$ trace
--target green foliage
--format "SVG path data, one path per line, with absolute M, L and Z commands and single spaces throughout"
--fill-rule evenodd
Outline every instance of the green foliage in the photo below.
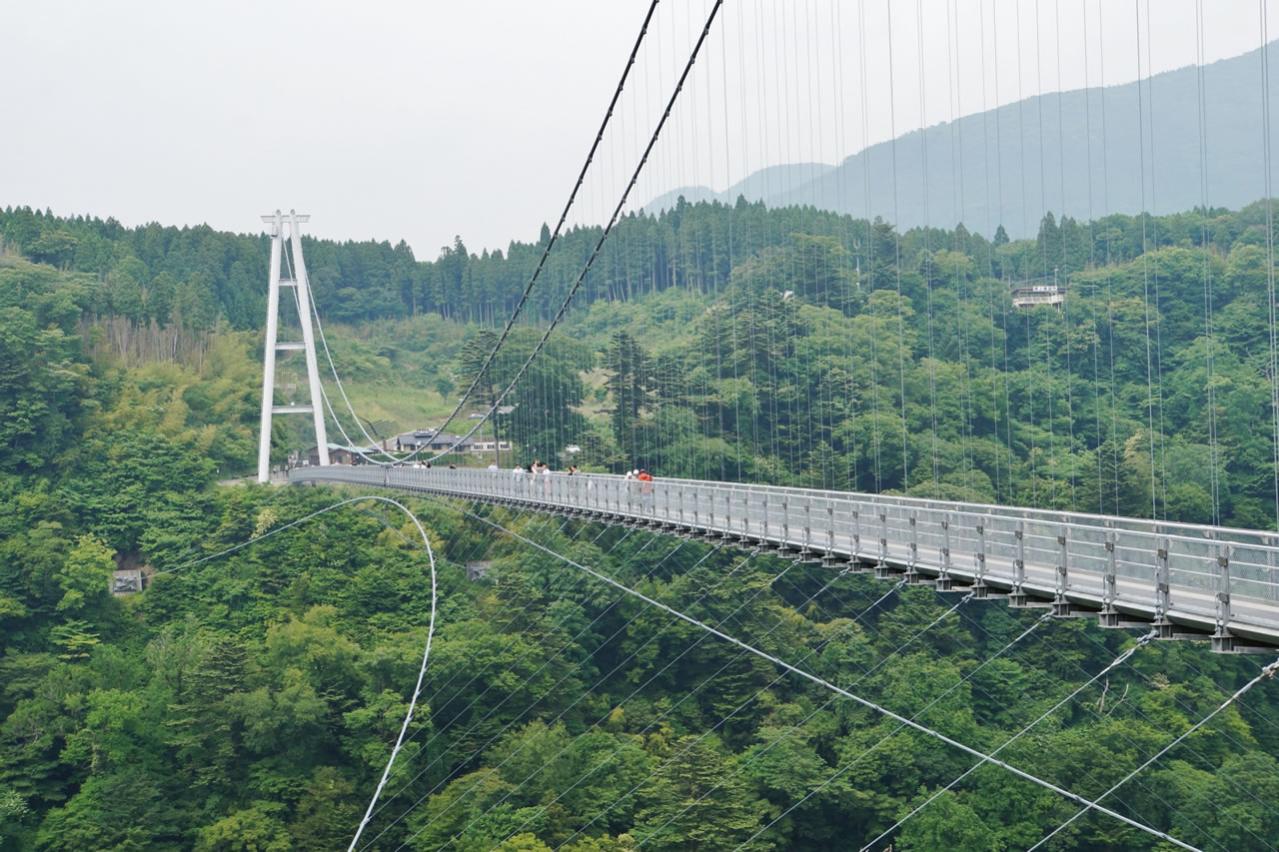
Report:
M 7 840 L 15 840 L 19 824 L 29 814 L 30 810 L 24 798 L 15 790 L 7 786 L 0 785 L 0 848 L 4 847 Z
M 605 353 L 604 366 L 609 375 L 606 386 L 613 399 L 611 422 L 614 439 L 626 459 L 635 459 L 639 457 L 637 433 L 641 413 L 651 404 L 655 378 L 647 354 L 635 338 L 625 331 L 617 332 Z
M 970 806 L 960 801 L 951 793 L 944 793 L 930 808 L 908 824 L 900 838 L 900 848 L 912 852 L 945 848 L 959 852 L 997 852 L 1005 848 L 991 828 L 987 826 Z
M 252 465 L 264 245 L 260 238 L 58 217 L 22 209 L 0 212 L 0 234 L 27 257 L 0 261 L 0 848 L 334 849 L 348 843 L 407 709 L 430 614 L 425 560 L 400 522 L 354 509 L 203 565 L 163 572 L 319 509 L 332 493 L 213 484 Z M 901 491 L 945 499 L 998 500 L 1131 513 L 1266 526 L 1272 522 L 1270 424 L 1263 210 L 1215 215 L 1209 246 L 1178 216 L 1157 221 L 1158 244 L 1142 257 L 1139 218 L 1044 221 L 1039 240 L 987 240 L 963 230 L 896 233 L 885 223 L 747 204 L 681 204 L 661 216 L 627 215 L 565 324 L 511 395 L 500 427 L 521 454 L 550 460 L 573 442 L 592 465 L 734 479 Z M 373 827 L 380 847 L 487 849 L 831 849 L 872 838 L 971 765 L 969 759 L 635 602 L 434 502 L 414 503 L 438 545 L 442 610 L 418 713 Z M 873 579 L 625 531 L 490 510 L 504 525 L 976 747 L 996 748 L 1116 655 L 1122 639 L 1076 622 L 1052 622 L 991 663 L 989 657 L 1029 626 L 1028 615 L 973 603 L 916 638 L 949 604 L 923 588 L 890 595 Z M 361 325 L 331 330 L 340 365 L 390 401 L 375 427 L 424 408 L 394 404 L 409 395 L 438 407 L 478 375 L 493 334 L 537 259 L 535 243 L 475 256 L 458 240 L 431 263 L 417 263 L 405 246 L 308 241 L 308 258 L 324 315 Z M 1087 797 L 1101 793 L 1253 675 L 1253 664 L 1160 643 L 1033 729 L 1004 756 Z M 1125 808 L 1202 847 L 1263 848 L 1279 835 L 1276 688 L 1267 682 L 1122 790 Z M 1073 812 L 1073 804 L 986 766 L 905 825 L 894 848 L 1024 849 Z M 1012 310 L 1007 282 L 1039 273 L 1045 244 L 1061 247 L 1071 286 L 1063 312 Z M 532 319 L 552 316 L 595 229 L 572 231 L 529 305 Z M 537 344 L 540 329 L 520 326 L 479 383 L 478 405 L 490 404 Z M 1147 848 L 1146 837 L 1092 817 L 1065 832 L 1060 848 Z M 1144 275 L 1153 270 L 1162 290 L 1150 320 L 1163 336 L 1155 397 L 1146 389 Z M 117 599 L 107 593 L 116 561 L 157 572 L 144 594 Z M 1216 283 L 1212 336 L 1198 314 L 1205 268 Z M 1215 455 L 1206 428 L 1209 353 L 1219 429 Z M 484 581 L 466 580 L 469 561 L 489 563 Z
M 69 620 L 54 626 L 50 632 L 50 640 L 53 645 L 61 650 L 60 659 L 71 661 L 88 659 L 91 651 L 100 641 L 98 635 L 91 631 L 87 622 L 80 620 Z
M 199 852 L 285 852 L 295 848 L 284 824 L 272 814 L 280 809 L 268 803 L 260 803 L 248 808 L 237 811 L 201 829 L 194 847 Z
M 56 606 L 57 610 L 75 615 L 100 606 L 106 597 L 115 565 L 111 550 L 99 539 L 87 535 L 81 537 L 71 550 L 55 578 L 62 591 L 62 596 Z
M 1265 301 L 1264 206 L 1143 218 L 1113 214 L 1090 224 L 1046 214 L 1034 239 L 984 238 L 963 228 L 895 231 L 891 225 L 807 208 L 770 209 L 759 203 L 688 203 L 681 200 L 666 212 L 623 216 L 559 333 L 506 402 L 517 407 L 500 425 L 522 455 L 563 465 L 567 446 L 581 446 L 579 462 L 615 470 L 641 464 L 664 474 L 769 481 L 1258 526 L 1271 526 L 1274 471 Z M 163 332 L 199 351 L 219 321 L 248 330 L 260 322 L 265 251 L 262 238 L 74 218 L 14 207 L 0 212 L 0 236 L 28 257 L 59 269 L 7 258 L 0 262 L 0 283 L 13 283 L 1 304 L 28 313 L 0 320 L 0 345 L 40 358 L 4 358 L 14 373 L 0 383 L 0 419 L 13 433 L 8 465 L 24 472 L 40 462 L 33 435 L 70 437 L 77 432 L 85 369 L 77 362 L 79 317 L 91 318 L 93 349 L 151 350 L 137 342 Z M 507 252 L 470 253 L 459 238 L 433 261 L 418 262 L 404 245 L 307 240 L 318 307 L 330 319 L 368 324 L 333 336 L 339 362 L 371 395 L 377 429 L 416 428 L 423 413 L 450 409 L 448 397 L 470 382 L 538 258 L 542 244 L 514 242 Z M 229 419 L 208 403 L 242 396 L 254 383 L 242 362 L 235 381 L 204 389 L 188 375 L 178 399 L 157 399 L 152 386 L 124 391 L 131 412 L 164 407 L 159 422 L 133 423 L 149 442 L 155 433 L 234 471 L 252 464 L 252 407 Z M 531 295 L 527 316 L 545 321 L 554 315 L 598 229 L 585 227 L 566 232 Z M 520 326 L 480 384 L 475 407 L 486 406 L 531 351 L 539 332 Z M 1009 288 L 1056 270 L 1069 287 L 1064 308 L 1016 309 Z M 419 390 L 414 404 L 403 404 L 405 381 Z M 1205 288 L 1210 295 L 1211 329 L 1203 321 Z
M 657 774 L 641 799 L 643 805 L 637 816 L 636 836 L 644 842 L 667 848 L 687 845 L 693 848 L 729 850 L 740 847 L 760 825 L 762 810 L 749 785 L 739 776 L 730 773 L 726 759 L 713 740 L 698 741 L 690 737 L 672 742 L 674 755 Z M 764 846 L 752 843 L 748 848 Z

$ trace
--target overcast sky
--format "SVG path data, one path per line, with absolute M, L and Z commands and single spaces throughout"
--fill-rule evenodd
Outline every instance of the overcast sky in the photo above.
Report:
M 280 206 L 311 213 L 310 232 L 336 238 L 406 240 L 423 259 L 460 234 L 473 251 L 535 236 L 542 221 L 554 221 L 594 133 L 649 0 L 477 0 L 441 2 L 348 2 L 0 0 L 0 78 L 3 82 L 4 125 L 0 131 L 0 205 L 24 204 L 139 223 L 196 224 L 237 231 L 258 230 L 258 215 Z M 698 182 L 721 189 L 763 165 L 810 160 L 833 162 L 892 135 L 1033 94 L 1100 84 L 1137 78 L 1137 31 L 1132 0 L 922 0 L 892 1 L 881 0 L 727 0 L 697 69 L 632 201 L 639 204 L 671 187 Z M 608 215 L 710 7 L 712 0 L 664 0 L 595 175 L 586 185 L 578 220 L 600 221 Z M 1151 0 L 1149 21 L 1142 1 L 1142 74 L 1192 64 L 1196 56 L 1195 0 Z M 1204 55 L 1209 62 L 1257 48 L 1261 41 L 1258 0 L 1205 0 Z

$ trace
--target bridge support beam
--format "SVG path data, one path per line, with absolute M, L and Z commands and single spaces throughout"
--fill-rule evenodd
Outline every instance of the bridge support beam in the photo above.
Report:
M 907 565 L 904 578 L 908 585 L 922 585 L 927 582 L 918 570 L 918 513 L 912 510 L 908 519 L 909 533 Z
M 943 534 L 943 542 L 939 552 L 939 560 L 940 566 L 938 575 L 935 581 L 935 587 L 939 592 L 952 591 L 953 587 L 953 582 L 950 576 L 951 560 L 950 552 L 951 535 L 950 531 L 951 517 L 948 513 L 940 522 Z
M 1166 537 L 1159 537 L 1157 544 L 1154 579 L 1155 591 L 1155 616 L 1153 624 L 1157 639 L 1168 640 L 1186 638 L 1186 634 L 1178 630 L 1175 624 L 1167 616 L 1172 607 L 1171 596 L 1171 580 L 1169 560 L 1170 540 Z
M 1098 616 L 1099 627 L 1112 629 L 1121 627 L 1121 615 L 1114 605 L 1117 594 L 1117 572 L 1116 539 L 1113 522 L 1106 522 L 1107 529 L 1105 542 L 1106 562 L 1103 569 L 1102 586 L 1102 608 Z
M 1025 606 L 1027 598 L 1022 589 L 1025 573 L 1025 562 L 1024 521 L 1018 521 L 1014 533 L 1016 553 L 1013 562 L 1013 573 L 1012 586 L 1009 596 L 1008 605 L 1015 608 Z
M 854 503 L 851 511 L 852 525 L 852 540 L 850 566 L 850 573 L 866 573 L 868 569 L 862 546 L 862 532 L 860 504 Z
M 1058 531 L 1057 542 L 1058 546 L 1055 570 L 1055 593 L 1052 605 L 1052 614 L 1058 618 L 1081 617 L 1085 615 L 1068 601 L 1067 595 L 1070 585 L 1068 570 L 1069 558 L 1069 528 L 1064 522 Z
M 886 579 L 890 576 L 891 572 L 887 562 L 888 542 L 887 513 L 882 511 L 878 515 L 880 523 L 879 550 L 878 559 L 874 573 L 877 578 Z
M 1013 608 L 1043 608 L 1052 605 L 1039 602 L 1032 602 L 1024 590 L 1026 549 L 1025 542 L 1025 521 L 1018 520 L 1014 533 L 1016 553 L 1013 563 L 1013 572 L 1012 587 L 1008 596 L 1008 607 Z
M 973 582 L 971 590 L 976 599 L 987 599 L 990 595 L 990 589 L 985 581 L 987 569 L 987 549 L 986 534 L 988 527 L 988 520 L 981 517 L 975 528 L 977 542 L 974 557 L 975 561 Z
M 1227 544 L 1220 542 L 1216 556 L 1216 575 L 1217 581 L 1216 604 L 1216 628 L 1211 639 L 1213 651 L 1232 653 L 1235 649 L 1235 641 L 1227 626 L 1231 619 L 1230 580 L 1230 569 L 1229 548 Z
M 849 557 L 837 552 L 835 542 L 835 517 L 833 504 L 828 503 L 826 510 L 826 524 L 827 534 L 826 551 L 821 561 L 824 566 L 829 567 L 853 564 Z
M 941 506 L 898 498 L 675 480 L 657 484 L 657 510 L 627 499 L 631 485 L 618 477 L 552 477 L 534 489 L 528 479 L 474 470 L 336 466 L 300 468 L 289 473 L 292 483 L 336 482 L 420 492 L 667 531 L 678 530 L 722 544 L 725 528 L 734 533 L 729 542 L 769 550 L 780 556 L 824 555 L 832 561 L 848 560 L 838 575 L 874 568 L 887 579 L 899 582 L 908 568 L 931 579 L 987 599 L 1018 592 L 1041 607 L 1056 607 L 1055 615 L 1099 610 L 1102 625 L 1128 628 L 1159 623 L 1158 634 L 1168 639 L 1212 640 L 1216 651 L 1235 653 L 1279 647 L 1279 613 L 1266 582 L 1273 533 L 1203 527 L 1196 529 L 1156 522 L 967 504 Z M 788 525 L 776 512 L 786 504 L 793 511 Z M 1235 564 L 1246 565 L 1247 576 L 1236 582 Z M 767 520 L 759 510 L 768 500 L 773 501 Z M 1027 556 L 1023 566 L 1012 563 L 1020 551 Z M 711 492 L 714 497 L 713 522 L 708 522 Z M 1020 549 L 1014 532 L 1024 528 Z M 916 534 L 906 523 L 914 515 Z M 685 517 L 677 522 L 679 501 Z

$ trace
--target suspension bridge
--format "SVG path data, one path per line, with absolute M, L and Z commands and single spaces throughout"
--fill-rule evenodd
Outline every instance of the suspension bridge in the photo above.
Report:
M 1006 596 L 1011 606 L 1046 606 L 1061 617 L 1095 613 L 1104 627 L 1153 625 L 1161 638 L 1211 637 L 1214 650 L 1227 651 L 1279 646 L 1279 539 L 1273 533 L 1039 510 L 732 483 L 673 479 L 643 482 L 614 475 L 530 474 L 483 470 L 332 465 L 291 470 L 290 482 L 363 485 L 495 503 L 733 543 L 749 549 L 757 546 L 836 567 L 847 565 L 911 583 L 932 583 L 939 591 L 972 591 L 976 597 Z
M 538 360 L 547 358 L 547 343 L 564 319 L 622 217 L 632 204 L 632 194 L 656 152 L 664 130 L 678 116 L 695 128 L 700 118 L 681 111 L 680 97 L 692 83 L 694 69 L 710 43 L 726 54 L 732 46 L 722 30 L 712 38 L 724 0 L 707 0 L 705 21 L 669 22 L 673 34 L 688 29 L 687 57 L 672 72 L 673 82 L 660 76 L 650 134 L 619 143 L 633 165 L 603 184 L 614 192 L 599 192 L 616 199 L 592 212 L 606 223 L 549 312 L 534 344 L 506 367 L 500 380 L 493 375 L 500 359 L 510 354 L 509 339 L 536 294 L 542 275 L 621 110 L 631 73 L 643 56 L 659 3 L 650 4 L 605 114 L 555 226 L 546 238 L 525 287 L 449 415 L 432 434 L 445 435 L 445 431 L 468 407 L 476 409 L 475 424 L 434 455 L 421 449 L 392 454 L 381 447 L 354 408 L 329 349 L 303 260 L 299 226 L 307 217 L 279 212 L 263 217 L 271 226 L 272 245 L 258 479 L 270 480 L 272 417 L 302 413 L 312 421 L 319 464 L 292 468 L 287 480 L 296 485 L 338 485 L 368 490 L 388 490 L 441 498 L 477 522 L 777 668 L 777 678 L 797 677 L 829 695 L 828 701 L 852 701 L 895 724 L 895 729 L 854 759 L 861 760 L 899 730 L 912 729 L 968 756 L 977 762 L 873 838 L 863 848 L 882 848 L 894 832 L 980 767 L 992 765 L 1060 796 L 1080 809 L 1033 845 L 1036 849 L 1089 812 L 1109 818 L 1181 849 L 1196 849 L 1189 841 L 1150 825 L 1129 809 L 1105 802 L 1129 782 L 1140 784 L 1139 774 L 1275 672 L 1278 664 L 1262 665 L 1251 678 L 1219 705 L 1153 751 L 1143 753 L 1143 761 L 1100 795 L 1086 796 L 1000 757 L 1001 753 L 1051 715 L 1159 640 L 1203 639 L 1216 652 L 1273 654 L 1279 648 L 1279 536 L 1273 529 L 1234 528 L 1220 523 L 1188 523 L 1158 517 L 1156 467 L 1165 463 L 1166 446 L 1155 447 L 1156 420 L 1161 430 L 1164 414 L 1163 355 L 1158 322 L 1151 322 L 1151 311 L 1159 309 L 1158 272 L 1144 271 L 1143 288 L 1147 292 L 1140 332 L 1144 338 L 1147 392 L 1143 408 L 1149 434 L 1151 517 L 683 477 L 687 471 L 663 471 L 651 482 L 602 472 L 544 473 L 430 465 L 446 457 L 487 423 L 514 407 L 507 404 L 514 391 L 526 385 Z M 763 637 L 737 637 L 723 620 L 713 623 L 687 614 L 694 602 L 661 601 L 475 512 L 475 503 L 505 505 L 515 511 L 599 522 L 604 528 L 619 526 L 677 538 L 705 540 L 717 547 L 742 547 L 746 561 L 763 552 L 821 566 L 829 580 L 803 603 L 811 603 L 840 578 L 864 571 L 891 584 L 867 613 L 895 591 L 912 585 L 933 588 L 941 595 L 957 594 L 938 617 L 851 682 L 833 682 L 808 668 L 806 660 L 788 660 L 764 649 Z M 1034 632 L 1057 619 L 1091 617 L 1104 629 L 1138 631 L 1141 639 L 1123 649 L 1108 666 L 1093 672 L 1080 671 L 1081 684 L 998 746 L 984 749 L 946 734 L 922 720 L 924 712 Z M 858 692 L 861 681 L 884 666 L 908 645 L 956 613 L 963 617 L 975 600 L 1000 599 L 1013 609 L 1044 609 L 1043 615 L 921 709 L 906 714 Z M 1268 345 L 1262 359 L 1271 385 L 1275 509 L 1279 518 L 1279 355 L 1277 353 L 1270 172 L 1268 35 L 1265 3 L 1260 4 Z M 1214 379 L 1212 276 L 1205 260 L 1204 278 L 1206 444 L 1211 454 L 1211 499 L 1213 520 L 1220 520 L 1218 384 Z M 1053 323 L 1068 323 L 1074 293 L 1104 286 L 1096 282 L 1057 286 L 1055 258 L 1051 278 L 1023 276 L 1020 291 L 1014 286 L 1010 305 L 1030 312 L 1048 306 Z M 441 786 L 438 783 L 394 819 L 379 802 L 408 729 L 412 706 L 350 849 L 371 848 Z M 902 479 L 909 485 L 905 358 L 900 342 L 906 338 L 907 316 L 902 311 L 902 249 L 900 234 L 891 251 L 896 256 L 888 280 L 878 286 L 896 292 Z M 276 354 L 297 351 L 305 354 L 308 401 L 276 404 Z M 1055 441 L 1076 444 L 1070 337 L 1063 331 L 1061 353 L 1066 377 L 1065 404 L 1069 435 L 1056 434 L 1051 395 L 1041 430 L 1030 437 L 1029 458 L 1038 457 L 1034 436 L 1046 432 L 1050 453 Z M 939 377 L 933 364 L 934 328 L 929 270 L 923 276 L 927 312 L 927 396 L 930 405 L 933 479 L 938 477 Z M 1207 118 L 1201 79 L 1204 51 L 1202 2 L 1196 2 L 1196 55 L 1200 80 L 1199 142 L 1203 202 L 1201 245 L 1208 246 Z M 764 55 L 768 13 L 757 10 L 754 22 L 736 22 L 738 60 L 743 63 Z M 821 87 L 821 71 L 799 72 L 803 46 L 780 47 L 775 72 L 794 75 L 790 82 L 798 95 L 805 85 Z M 1137 96 L 1149 99 L 1141 74 L 1150 75 L 1150 8 L 1136 10 Z M 1090 351 L 1094 379 L 1100 379 L 1104 357 L 1110 358 L 1112 432 L 1115 432 L 1115 317 L 1108 317 L 1108 351 L 1095 341 L 1103 338 L 1099 331 Z M 1010 447 L 1004 475 L 1011 478 L 1012 414 L 1005 380 L 1002 407 L 997 397 L 986 414 L 997 438 L 1003 428 Z M 301 333 L 299 340 L 278 340 L 281 293 L 291 292 Z M 744 847 L 849 769 L 844 763 L 821 785 L 780 810 L 781 812 L 737 848 Z M 971 371 L 967 339 L 963 337 L 965 430 L 981 414 L 966 378 Z M 1155 134 L 1142 125 L 1140 178 L 1143 215 L 1147 211 L 1145 155 L 1154 158 Z M 923 11 L 917 10 L 920 126 L 925 118 Z M 327 430 L 335 427 L 344 443 L 337 445 L 363 463 L 330 465 Z M 866 4 L 859 3 L 862 108 L 866 106 Z M 959 51 L 959 7 L 946 3 L 947 26 L 956 21 L 955 31 L 947 33 L 947 48 Z M 952 113 L 963 104 L 958 93 L 959 59 L 948 60 Z M 1040 199 L 1046 198 L 1042 99 L 1039 111 Z M 630 791 L 578 826 L 574 838 L 590 831 Z M 1000 86 L 998 32 L 992 20 L 993 82 L 997 100 Z M 1093 225 L 1092 135 L 1087 136 L 1089 228 Z M 983 216 L 998 206 L 992 200 L 991 164 L 985 164 Z M 929 189 L 928 151 L 923 149 L 923 215 L 927 226 Z M 880 447 L 892 438 L 874 432 L 875 482 L 881 481 Z M 849 361 L 868 359 L 872 371 L 881 363 L 876 351 L 843 353 Z M 725 144 L 709 160 L 733 157 L 728 120 L 723 128 Z M 533 824 L 550 804 L 510 828 L 506 840 Z M 320 364 L 327 363 L 339 406 L 321 381 Z M 894 213 L 898 196 L 896 141 L 891 152 Z M 842 113 L 833 120 L 837 147 L 847 143 Z M 843 65 L 829 93 L 841 110 Z M 820 306 L 826 308 L 851 295 L 822 291 Z M 892 5 L 887 8 L 889 70 L 893 68 Z M 955 212 L 963 215 L 962 175 L 950 182 L 956 187 Z M 514 720 L 456 765 L 463 766 L 508 729 Z M 1096 441 L 1100 444 L 1103 427 L 1100 394 L 1096 395 Z M 437 812 L 400 845 L 408 844 L 443 815 Z M 862 286 L 861 254 L 846 279 Z M 1273 848 L 1279 839 L 1253 833 L 1258 848 Z M 555 801 L 589 779 L 601 766 L 578 777 Z M 759 121 L 761 146 L 767 152 L 770 139 L 766 121 Z M 1089 67 L 1087 9 L 1084 16 L 1085 80 Z M 394 800 L 438 760 L 418 770 L 416 775 L 390 798 Z M 821 28 L 814 6 L 809 50 Z M 1090 269 L 1105 268 L 1106 258 L 1087 258 Z M 725 69 L 719 82 L 727 92 L 733 76 Z M 1039 5 L 1035 6 L 1036 61 L 1038 61 Z M 1022 174 L 1022 216 L 1026 216 L 1026 176 Z M 998 355 L 995 336 L 989 342 L 993 369 Z M 1147 246 L 1146 222 L 1141 223 L 1141 247 L 1144 256 Z M 1061 76 L 1060 28 L 1057 31 L 1058 78 Z M 753 49 L 742 35 L 750 30 L 758 42 Z M 1065 203 L 1065 166 L 1061 166 L 1061 199 Z M 951 152 L 950 167 L 956 169 L 955 151 L 962 150 L 963 141 Z M 878 396 L 869 399 L 878 417 L 881 408 Z M 422 660 L 422 672 L 428 667 L 429 639 Z M 701 95 L 711 101 L 716 95 L 713 85 Z M 1139 118 L 1150 108 L 1146 100 L 1140 101 Z M 1002 341 L 1004 366 L 1007 367 L 1008 341 Z M 832 33 L 839 29 L 835 11 L 831 12 Z M 1007 332 L 1016 326 L 1004 315 L 1003 328 Z M 670 153 L 664 166 L 684 160 Z M 892 118 L 890 138 L 896 140 L 896 116 Z M 1042 266 L 1047 269 L 1049 248 L 1043 248 Z M 733 266 L 732 237 L 729 237 L 729 268 Z M 1026 145 L 1018 115 L 1019 145 Z M 560 390 L 541 390 L 545 401 Z M 1019 40 L 1017 92 L 1021 91 Z M 788 302 L 796 293 L 791 289 L 779 298 Z M 1034 339 L 1028 314 L 1026 340 Z M 1045 362 L 1057 356 L 1045 345 Z M 734 709 L 702 738 L 730 719 Z M 422 675 L 414 692 L 414 704 L 422 688 Z M 832 44 L 832 56 L 842 57 L 838 44 Z M 1002 463 L 997 455 L 993 463 L 997 477 Z M 795 197 L 797 205 L 820 199 Z M 983 39 L 988 29 L 984 18 L 979 25 Z M 983 104 L 986 66 L 981 67 Z M 835 415 L 825 415 L 834 433 Z M 990 310 L 992 328 L 996 323 L 993 301 Z M 846 241 L 861 251 L 854 235 Z M 998 150 L 1000 130 L 996 128 L 994 147 Z M 873 254 L 867 256 L 868 269 L 876 262 Z M 999 210 L 1005 188 L 999 183 Z M 1034 282 L 1052 279 L 1052 288 Z M 1075 473 L 1069 474 L 1073 500 Z M 1104 140 L 1100 161 L 1106 167 Z M 1105 107 L 1101 109 L 1101 126 L 1105 127 Z M 703 140 L 709 149 L 712 131 Z M 1033 401 L 1035 385 L 1026 391 Z

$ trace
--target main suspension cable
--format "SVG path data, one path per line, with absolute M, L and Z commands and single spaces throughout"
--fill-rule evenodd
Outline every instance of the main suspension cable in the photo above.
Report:
M 437 610 L 437 581 L 435 556 L 425 529 L 417 516 L 402 503 L 392 498 L 379 495 L 365 495 L 344 499 L 260 535 L 255 535 L 245 541 L 204 557 L 184 563 L 156 574 L 172 573 L 229 555 L 256 543 L 296 527 L 322 515 L 353 503 L 371 501 L 393 506 L 405 514 L 412 522 L 420 535 L 429 564 L 431 592 L 431 605 L 425 644 L 416 682 L 405 716 L 385 767 L 360 823 L 348 847 L 348 852 L 355 848 L 374 810 L 400 752 L 419 700 L 428 664 L 435 627 Z
M 507 385 L 495 398 L 493 403 L 471 428 L 452 445 L 428 460 L 434 461 L 454 451 L 456 447 L 469 438 L 496 412 L 544 348 L 548 339 L 568 311 L 574 297 L 584 282 L 616 224 L 667 122 L 713 24 L 724 0 L 716 0 L 649 141 L 610 218 L 581 271 L 569 289 L 559 308 L 536 345 Z
M 536 266 L 503 330 L 456 406 L 436 432 L 440 435 L 458 415 L 470 399 L 486 374 L 521 314 L 554 246 L 558 240 L 590 167 L 595 157 L 636 60 L 659 1 L 651 0 L 639 32 L 633 45 L 627 61 L 592 144 L 554 229 L 542 251 Z M 485 421 L 481 420 L 465 437 L 469 437 Z M 411 459 L 423 448 L 419 447 L 406 458 Z M 496 409 L 501 400 L 490 409 L 485 419 Z

